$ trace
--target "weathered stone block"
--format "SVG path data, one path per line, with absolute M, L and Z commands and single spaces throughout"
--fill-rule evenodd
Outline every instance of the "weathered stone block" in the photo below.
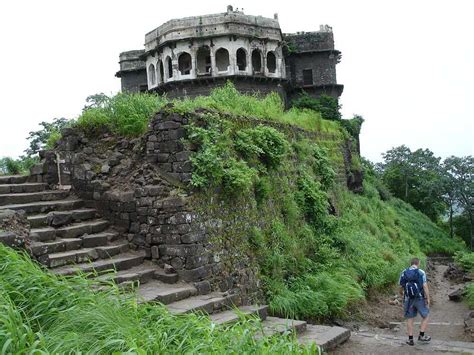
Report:
M 176 257 L 171 260 L 171 266 L 176 270 L 178 270 L 183 269 L 184 263 L 182 259 L 178 257 Z
M 186 161 L 190 160 L 190 158 L 193 153 L 194 152 L 188 151 L 183 151 L 175 154 L 176 161 Z
M 159 259 L 159 250 L 158 246 L 153 246 L 149 249 L 151 249 L 151 255 L 152 259 Z
M 177 162 L 173 163 L 173 172 L 182 173 L 189 173 L 193 171 L 193 167 L 191 162 L 189 161 L 186 161 L 182 162 Z
M 159 250 L 161 255 L 179 256 L 183 257 L 186 256 L 199 255 L 203 253 L 203 247 L 200 245 L 191 244 L 193 245 L 186 245 L 182 244 L 180 245 L 161 245 Z
M 206 234 L 202 232 L 192 232 L 181 236 L 181 242 L 184 244 L 188 244 L 193 243 L 200 242 L 206 239 Z
M 165 122 L 161 122 L 156 125 L 156 129 L 161 130 L 175 129 L 181 127 L 181 124 L 178 123 L 173 121 L 163 121 Z
M 186 281 L 187 282 L 198 281 L 207 278 L 211 273 L 210 267 L 206 265 L 195 269 L 189 270 L 178 270 L 178 274 L 182 280 Z

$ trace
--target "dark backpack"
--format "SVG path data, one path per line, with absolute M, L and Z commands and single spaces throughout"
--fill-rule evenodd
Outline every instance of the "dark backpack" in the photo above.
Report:
M 423 295 L 423 287 L 421 279 L 421 275 L 418 269 L 406 269 L 403 273 L 400 281 L 400 285 L 404 288 L 404 292 L 406 296 L 410 299 L 414 299 L 418 297 Z

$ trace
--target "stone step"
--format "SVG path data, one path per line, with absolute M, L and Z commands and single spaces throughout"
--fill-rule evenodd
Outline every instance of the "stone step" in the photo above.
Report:
M 27 214 L 44 213 L 52 211 L 64 211 L 79 208 L 85 203 L 81 200 L 74 199 L 70 200 L 46 201 L 23 204 L 16 204 L 0 206 L 0 210 L 4 209 L 19 210 L 24 210 Z
M 27 193 L 44 191 L 46 189 L 47 185 L 48 184 L 40 183 L 25 183 L 21 184 L 0 184 L 0 194 L 22 193 Z
M 108 274 L 99 276 L 97 279 L 100 281 L 109 282 L 113 282 L 119 284 L 125 282 L 138 282 L 143 285 L 153 279 L 156 268 L 150 265 L 143 264 L 138 266 L 133 267 L 127 270 L 119 271 L 115 273 Z
M 155 270 L 154 278 L 164 283 L 171 284 L 173 284 L 177 282 L 179 278 L 179 275 L 176 273 L 166 273 L 163 269 L 159 268 Z
M 197 293 L 197 289 L 193 286 L 188 284 L 181 283 L 172 285 L 163 283 L 159 281 L 154 280 L 147 283 L 147 284 L 139 286 L 138 292 L 139 302 L 159 302 L 164 304 L 168 304 L 189 298 Z
M 209 317 L 212 322 L 218 325 L 235 323 L 240 320 L 242 316 L 255 316 L 263 320 L 267 319 L 268 310 L 268 306 L 264 305 L 263 306 L 255 305 L 249 306 L 242 306 L 236 309 L 229 310 L 214 314 L 210 315 Z
M 47 254 L 62 252 L 72 250 L 76 250 L 82 247 L 82 239 L 78 238 L 70 238 L 68 239 L 57 239 L 51 242 L 32 242 L 30 246 L 33 254 L 38 257 Z
M 57 237 L 62 238 L 75 238 L 80 237 L 86 234 L 90 235 L 91 234 L 98 233 L 104 231 L 109 225 L 108 221 L 99 219 L 99 220 L 88 221 L 71 224 L 71 225 L 59 228 L 48 227 L 40 228 L 35 228 L 31 229 L 30 234 L 30 239 L 34 241 L 44 241 L 53 240 Z
M 306 345 L 316 344 L 320 350 L 320 353 L 329 351 L 329 350 L 333 349 L 346 341 L 350 338 L 351 334 L 350 330 L 340 327 L 335 326 L 313 325 L 307 324 L 305 332 L 298 335 L 298 343 Z
M 51 190 L 47 191 L 36 192 L 26 193 L 18 193 L 0 194 L 0 205 L 22 204 L 26 204 L 35 202 L 60 200 L 65 198 L 69 195 L 69 191 L 63 190 Z
M 61 211 L 61 213 L 70 214 L 73 222 L 83 221 L 92 219 L 96 217 L 97 211 L 94 209 L 87 209 L 79 209 L 67 211 Z M 36 215 L 31 215 L 27 217 L 27 218 L 30 223 L 31 228 L 36 228 L 43 227 L 47 226 L 47 218 L 48 214 L 38 214 Z
M 114 239 L 118 233 L 114 232 L 104 232 L 100 233 L 92 234 L 87 234 L 81 237 L 82 241 L 83 241 L 82 246 L 86 248 L 95 247 L 102 247 L 107 246 L 110 240 Z
M 268 317 L 261 323 L 262 327 L 262 335 L 267 337 L 272 336 L 278 334 L 282 334 L 292 332 L 299 334 L 304 333 L 307 327 L 307 323 L 304 321 L 274 317 Z
M 79 272 L 86 273 L 96 272 L 97 273 L 103 273 L 115 270 L 119 271 L 129 269 L 135 266 L 142 264 L 145 256 L 145 251 L 135 251 L 121 254 L 108 259 L 100 259 L 91 263 L 84 263 L 71 266 L 65 266 L 50 270 L 58 275 L 66 276 L 75 274 Z
M 233 307 L 238 306 L 238 295 L 225 295 L 221 293 L 209 293 L 211 294 L 194 296 L 180 301 L 174 302 L 168 305 L 168 309 L 171 313 L 176 314 L 181 314 L 200 311 L 208 314 L 212 314 L 222 310 L 227 310 Z
M 88 262 L 96 260 L 100 257 L 97 252 L 94 248 L 83 248 L 81 249 L 68 251 L 49 254 L 44 255 L 38 258 L 38 262 L 39 261 L 50 268 L 54 268 L 70 264 L 76 264 Z
M 28 176 L 20 175 L 13 175 L 9 176 L 0 176 L 0 184 L 21 184 L 26 182 L 28 178 Z
M 128 242 L 123 242 L 125 243 L 113 244 L 115 245 L 100 246 L 96 248 L 100 258 L 104 258 L 103 259 L 112 257 L 121 253 L 125 253 L 125 252 L 129 251 L 129 246 Z

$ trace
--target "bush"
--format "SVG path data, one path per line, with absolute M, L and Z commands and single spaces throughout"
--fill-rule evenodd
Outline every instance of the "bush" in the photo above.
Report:
M 474 309 L 474 283 L 471 283 L 467 285 L 466 290 L 465 298 L 468 304 L 471 309 Z
M 243 129 L 236 133 L 235 145 L 235 149 L 247 158 L 257 158 L 265 165 L 270 168 L 276 168 L 280 163 L 287 150 L 288 143 L 285 137 L 282 133 L 271 127 L 260 125 L 255 128 Z
M 474 272 L 474 252 L 457 252 L 454 258 L 455 262 L 465 270 L 468 272 Z
M 24 156 L 19 157 L 21 158 L 15 159 L 9 157 L 5 157 L 0 159 L 0 175 L 9 175 L 28 174 L 31 167 L 39 161 L 39 158 L 36 157 Z
M 310 109 L 315 111 L 320 112 L 323 119 L 332 120 L 341 120 L 340 106 L 337 99 L 326 95 L 322 95 L 317 99 L 310 97 L 306 92 L 302 92 L 297 99 L 292 100 L 292 106 L 299 109 Z

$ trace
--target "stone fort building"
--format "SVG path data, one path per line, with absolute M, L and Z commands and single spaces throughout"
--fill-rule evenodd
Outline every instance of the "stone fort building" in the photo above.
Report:
M 166 93 L 170 97 L 195 96 L 208 94 L 212 88 L 223 85 L 227 80 L 233 81 L 237 89 L 242 92 L 259 92 L 265 94 L 271 92 L 278 92 L 286 102 L 304 91 L 316 98 L 323 94 L 338 98 L 343 90 L 343 85 L 337 84 L 336 75 L 336 64 L 340 62 L 341 54 L 335 49 L 332 29 L 328 26 L 320 26 L 320 30 L 315 32 L 299 32 L 295 34 L 282 34 L 276 13 L 273 18 L 247 15 L 229 5 L 224 13 L 170 20 L 145 35 L 145 49 L 128 51 L 120 54 L 120 69 L 115 76 L 121 78 L 122 91 Z

